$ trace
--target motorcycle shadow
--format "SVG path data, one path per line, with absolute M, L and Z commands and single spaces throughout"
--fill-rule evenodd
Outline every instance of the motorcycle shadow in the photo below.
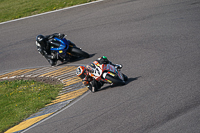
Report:
M 102 87 L 102 88 L 97 91 L 100 91 L 105 90 L 110 88 L 119 87 L 119 85 L 107 85 L 109 86 Z M 127 79 L 129 80 L 125 82 L 127 83 L 125 85 L 126 85 L 133 81 L 138 80 L 141 76 L 138 77 L 132 78 Z M 120 85 L 123 86 L 124 86 L 124 85 Z
M 57 65 L 58 66 L 60 66 L 66 64 L 71 63 L 85 59 L 87 59 L 93 57 L 96 53 L 92 54 L 88 54 L 91 55 L 87 58 L 83 57 L 73 57 L 68 60 L 69 61 L 64 61 L 64 62 Z

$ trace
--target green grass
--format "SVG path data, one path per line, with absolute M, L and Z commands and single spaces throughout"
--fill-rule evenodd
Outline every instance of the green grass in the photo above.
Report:
M 71 6 L 84 3 L 90 2 L 96 0 L 0 0 L 0 22 L 2 22 L 6 21 L 20 18 L 37 14 L 62 8 Z
M 59 92 L 63 87 L 63 85 L 62 84 L 54 85 L 33 81 L 21 80 L 17 80 L 13 81 L 4 81 L 0 82 L 0 128 L 0 132 L 2 132 L 13 126 L 17 124 L 32 114 L 37 112 L 47 104 L 49 103 L 57 97 Z

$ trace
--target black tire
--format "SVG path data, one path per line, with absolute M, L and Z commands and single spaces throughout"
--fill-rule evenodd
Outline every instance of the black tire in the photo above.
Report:
M 89 58 L 89 54 L 88 53 L 83 51 L 80 49 L 76 47 L 74 47 L 71 49 L 71 53 L 76 55 L 77 56 L 86 57 L 84 58 Z
M 124 74 L 123 73 L 124 81 L 128 81 L 128 77 Z
M 108 74 L 107 74 L 105 78 L 106 79 L 112 82 L 114 86 L 115 85 L 125 85 L 125 82 L 118 78 L 119 77 L 114 77 Z

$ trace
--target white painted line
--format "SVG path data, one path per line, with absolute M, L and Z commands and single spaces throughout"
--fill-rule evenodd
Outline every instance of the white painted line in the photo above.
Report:
M 75 104 L 75 103 L 79 101 L 91 92 L 92 91 L 89 91 L 87 92 L 81 96 L 73 102 L 66 106 L 66 107 L 55 113 L 46 118 L 45 118 L 37 123 L 29 127 L 21 132 L 22 133 L 23 133 L 38 125 L 43 122 L 53 117 L 61 112 Z
M 96 1 L 95 1 L 87 3 L 82 4 L 69 7 L 65 8 L 52 11 L 39 14 L 30 16 L 17 19 L 4 22 L 0 23 L 0 25 L 3 24 L 4 24 L 17 21 L 30 18 L 43 15 L 52 13 L 64 10 L 68 10 L 69 9 L 78 7 L 87 5 L 99 2 L 103 1 L 105 0 L 98 0 Z

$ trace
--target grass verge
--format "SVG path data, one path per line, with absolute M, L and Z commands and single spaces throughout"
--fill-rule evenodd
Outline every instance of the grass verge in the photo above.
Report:
M 0 0 L 0 22 L 2 22 L 6 21 L 20 18 L 37 14 L 45 12 L 59 9 L 79 4 L 90 2 L 96 0 Z
M 33 81 L 32 79 L 31 81 L 25 80 L 16 80 L 12 81 L 4 81 L 0 82 L 0 106 L 1 104 L 0 113 L 0 132 L 3 132 L 9 128 L 12 127 L 31 115 L 32 114 L 37 112 L 47 104 L 49 103 L 57 97 L 59 92 L 63 87 L 63 85 L 61 84 L 53 85 L 45 83 Z

